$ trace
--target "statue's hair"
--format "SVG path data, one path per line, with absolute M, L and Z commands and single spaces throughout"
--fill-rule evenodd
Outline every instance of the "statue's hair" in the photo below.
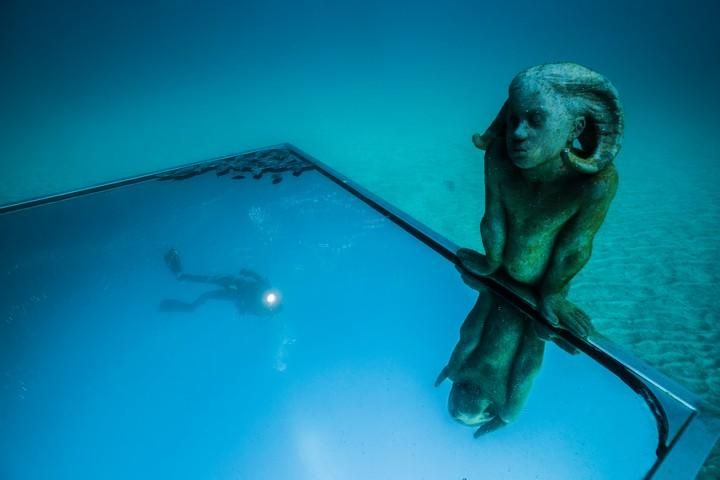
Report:
M 546 84 L 557 93 L 570 99 L 568 106 L 572 114 L 585 117 L 587 126 L 578 138 L 581 148 L 576 149 L 569 145 L 563 152 L 563 159 L 567 165 L 575 170 L 586 173 L 596 173 L 611 163 L 620 150 L 624 126 L 623 113 L 616 88 L 604 76 L 586 67 L 573 63 L 554 63 L 534 66 L 522 71 L 515 76 L 510 85 L 509 91 L 518 88 L 527 80 L 537 80 Z M 506 103 L 484 135 L 474 136 L 474 143 L 480 148 L 486 149 L 494 138 L 505 135 L 505 119 Z

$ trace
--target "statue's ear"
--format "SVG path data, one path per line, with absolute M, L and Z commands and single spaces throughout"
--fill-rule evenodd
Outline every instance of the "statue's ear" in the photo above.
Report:
M 570 169 L 587 174 L 594 174 L 602 170 L 613 161 L 620 149 L 624 127 L 623 111 L 615 89 L 606 79 L 599 78 L 596 85 L 588 85 L 596 99 L 592 103 L 592 108 L 586 109 L 585 124 L 578 122 L 573 128 L 584 125 L 582 132 L 577 139 L 582 150 L 578 151 L 571 145 L 561 151 L 563 161 Z
M 573 139 L 577 139 L 581 135 L 585 129 L 586 125 L 586 118 L 581 116 L 574 119 L 572 135 Z

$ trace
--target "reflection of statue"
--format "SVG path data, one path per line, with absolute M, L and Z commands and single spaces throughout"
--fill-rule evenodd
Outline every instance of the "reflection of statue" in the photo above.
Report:
M 271 288 L 268 282 L 258 274 L 250 270 L 242 269 L 237 276 L 233 275 L 212 276 L 183 273 L 179 254 L 174 248 L 165 253 L 165 260 L 169 268 L 178 280 L 213 285 L 221 288 L 205 292 L 191 302 L 185 302 L 167 299 L 161 303 L 160 308 L 165 311 L 181 311 L 190 312 L 210 300 L 223 300 L 233 302 L 240 314 L 248 313 L 259 316 L 270 315 L 277 312 L 281 307 L 279 293 Z
M 493 293 L 477 282 L 468 282 L 468 277 L 463 277 L 471 286 L 479 291 L 478 299 L 460 329 L 460 338 L 447 365 L 438 376 L 436 386 L 448 377 L 453 383 L 448 402 L 449 413 L 457 420 L 467 425 L 479 427 L 475 433 L 476 437 L 501 427 L 515 420 L 528 397 L 533 381 L 541 366 L 545 345 L 538 335 L 535 323 L 511 304 Z
M 480 275 L 488 275 L 501 268 L 516 281 L 531 286 L 538 295 L 538 306 L 545 317 L 553 324 L 563 326 L 584 337 L 593 329 L 589 318 L 579 309 L 566 300 L 570 281 L 590 259 L 593 237 L 601 226 L 617 188 L 618 176 L 612 162 L 619 150 L 623 127 L 623 115 L 615 88 L 602 75 L 572 63 L 538 65 L 519 73 L 511 82 L 508 98 L 497 117 L 484 134 L 472 136 L 474 144 L 485 151 L 485 211 L 481 224 L 481 234 L 486 256 L 464 248 L 458 252 L 459 259 L 468 270 Z

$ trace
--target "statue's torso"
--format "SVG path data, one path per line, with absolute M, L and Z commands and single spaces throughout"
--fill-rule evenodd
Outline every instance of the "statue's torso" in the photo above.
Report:
M 496 171 L 500 178 L 500 198 L 505 214 L 506 226 L 505 245 L 503 251 L 503 267 L 510 276 L 519 282 L 534 286 L 539 285 L 551 261 L 554 247 L 562 229 L 579 209 L 582 185 L 575 184 L 550 187 L 534 187 L 523 178 L 518 168 L 514 166 L 508 158 L 497 158 L 501 165 Z

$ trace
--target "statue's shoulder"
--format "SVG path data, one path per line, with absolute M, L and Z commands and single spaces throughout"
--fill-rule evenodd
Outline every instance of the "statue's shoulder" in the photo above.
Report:
M 611 187 L 612 186 L 617 186 L 619 179 L 618 173 L 616 167 L 611 163 L 601 171 L 594 175 L 594 179 L 597 184 L 601 186 Z
M 614 197 L 618 187 L 619 179 L 618 173 L 616 168 L 612 163 L 596 174 L 592 175 L 588 180 L 588 186 L 587 190 L 589 194 L 590 199 L 594 200 L 605 199 Z

